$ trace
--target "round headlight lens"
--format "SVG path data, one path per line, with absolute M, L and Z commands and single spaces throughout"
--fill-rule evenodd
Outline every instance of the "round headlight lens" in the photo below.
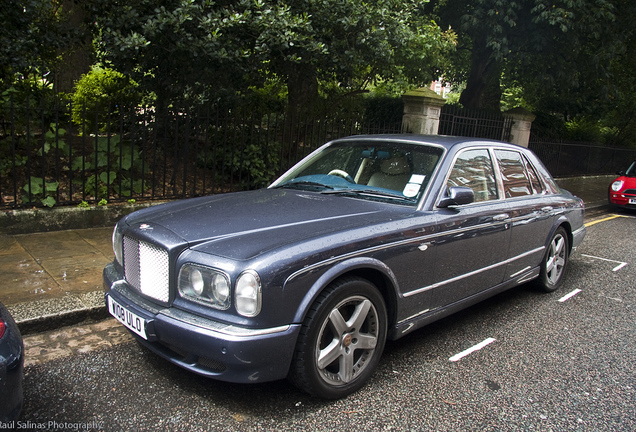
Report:
M 261 311 L 261 285 L 260 278 L 256 272 L 252 271 L 247 271 L 242 274 L 239 277 L 236 284 L 235 301 L 237 312 L 242 315 L 248 317 L 254 317 Z
M 212 282 L 212 286 L 214 297 L 221 303 L 225 303 L 228 301 L 230 294 L 230 288 L 228 282 L 226 278 L 220 274 L 214 276 Z
M 612 182 L 611 188 L 614 192 L 618 192 L 622 189 L 624 182 L 620 180 L 619 180 Z
M 193 290 L 195 294 L 199 296 L 203 293 L 205 284 L 204 282 L 202 272 L 197 269 L 193 269 L 190 275 L 190 282 Z

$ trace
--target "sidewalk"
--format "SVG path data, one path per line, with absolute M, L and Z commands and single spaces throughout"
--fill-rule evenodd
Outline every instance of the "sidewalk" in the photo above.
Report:
M 0 235 L 0 301 L 6 305 L 24 334 L 53 329 L 61 326 L 75 324 L 87 319 L 100 319 L 107 316 L 102 289 L 102 270 L 114 257 L 111 244 L 112 226 L 105 227 L 13 235 Z M 559 185 L 584 199 L 589 217 L 603 210 L 607 203 L 607 188 L 614 176 L 600 176 L 558 180 Z
M 9 309 L 21 330 L 25 334 L 80 322 L 88 318 L 100 318 L 106 316 L 102 286 L 102 270 L 114 257 L 111 243 L 112 227 L 59 231 L 42 233 L 0 236 L 0 300 Z

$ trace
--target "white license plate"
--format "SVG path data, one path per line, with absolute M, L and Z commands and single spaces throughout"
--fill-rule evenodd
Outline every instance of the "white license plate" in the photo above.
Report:
M 636 204 L 636 198 L 630 198 L 629 200 L 629 204 Z
M 112 315 L 125 326 L 132 331 L 143 338 L 147 339 L 145 328 L 146 324 L 144 319 L 128 310 L 124 307 L 108 296 L 108 305 L 109 313 Z

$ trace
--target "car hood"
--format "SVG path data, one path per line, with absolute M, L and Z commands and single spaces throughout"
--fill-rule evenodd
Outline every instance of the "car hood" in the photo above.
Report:
M 624 188 L 636 188 L 636 177 L 622 175 L 618 177 L 611 183 L 618 181 L 623 181 L 624 183 L 623 189 Z
M 304 191 L 277 189 L 262 189 L 254 191 L 223 194 L 207 197 L 190 199 L 156 206 L 133 213 L 125 220 L 130 226 L 146 224 L 163 227 L 186 241 L 191 249 L 235 259 L 249 259 L 261 253 L 303 240 L 364 227 L 370 227 L 379 223 L 406 217 L 413 214 L 414 209 L 409 207 Z

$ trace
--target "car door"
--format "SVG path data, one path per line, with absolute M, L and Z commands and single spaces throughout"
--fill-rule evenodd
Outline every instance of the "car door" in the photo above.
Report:
M 447 187 L 458 186 L 471 187 L 475 195 L 475 203 L 437 210 L 438 226 L 438 235 L 434 243 L 436 251 L 435 283 L 432 289 L 432 301 L 434 307 L 444 307 L 502 282 L 506 268 L 505 261 L 508 254 L 508 246 L 510 234 L 509 209 L 506 201 L 501 198 L 491 154 L 487 148 L 465 150 L 457 155 L 446 182 Z
M 495 149 L 494 154 L 501 176 L 505 198 L 508 203 L 511 226 L 510 246 L 508 255 L 509 261 L 506 272 L 506 280 L 513 278 L 522 278 L 527 275 L 530 270 L 538 265 L 545 252 L 545 243 L 553 223 L 556 211 L 555 206 L 550 200 L 539 178 L 535 169 L 527 158 L 518 151 L 506 149 Z

